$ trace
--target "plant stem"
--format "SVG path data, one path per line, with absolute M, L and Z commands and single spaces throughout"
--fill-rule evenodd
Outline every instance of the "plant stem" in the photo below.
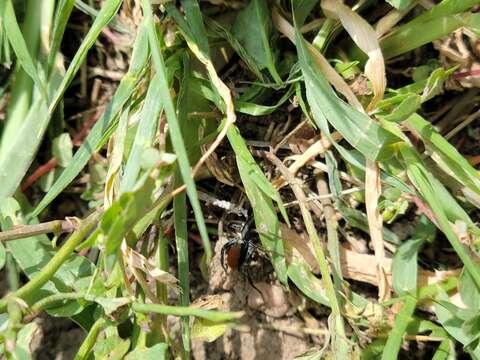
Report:
M 49 262 L 37 275 L 21 288 L 0 300 L 0 313 L 5 312 L 7 304 L 7 297 L 15 297 L 25 299 L 30 294 L 40 289 L 55 273 L 59 268 L 68 258 L 72 254 L 76 248 L 95 225 L 100 217 L 101 212 L 95 212 L 81 222 L 79 227 L 69 238 Z
M 80 347 L 74 359 L 79 360 L 87 359 L 90 352 L 95 344 L 99 333 L 102 329 L 106 322 L 106 320 L 100 317 L 93 325 L 90 330 L 87 336 Z
M 52 233 L 56 235 L 63 233 L 71 232 L 77 228 L 77 224 L 73 221 L 69 220 L 57 220 L 49 222 L 31 225 L 26 225 L 17 227 L 11 230 L 0 232 L 0 242 L 9 241 L 30 237 L 43 234 Z
M 243 312 L 221 312 L 209 310 L 204 309 L 195 307 L 190 307 L 174 306 L 155 304 L 146 304 L 133 302 L 132 305 L 132 309 L 137 312 L 144 313 L 155 313 L 168 315 L 181 316 L 193 316 L 206 319 L 212 321 L 220 322 L 225 321 L 229 321 L 237 319 L 243 316 Z

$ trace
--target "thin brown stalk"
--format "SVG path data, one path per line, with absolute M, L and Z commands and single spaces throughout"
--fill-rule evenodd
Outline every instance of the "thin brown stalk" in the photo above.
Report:
M 11 241 L 43 234 L 53 233 L 57 235 L 64 233 L 69 233 L 75 230 L 78 226 L 78 222 L 73 218 L 68 218 L 65 220 L 57 220 L 38 224 L 30 225 L 24 225 L 16 227 L 11 230 L 0 232 L 0 242 Z

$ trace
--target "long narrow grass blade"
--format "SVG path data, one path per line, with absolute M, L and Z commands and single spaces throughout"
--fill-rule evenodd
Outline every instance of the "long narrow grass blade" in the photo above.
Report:
M 113 18 L 117 12 L 123 0 L 107 0 L 103 2 L 102 7 L 95 20 L 81 44 L 70 64 L 64 77 L 62 82 L 56 91 L 49 106 L 50 117 L 63 96 L 65 92 L 84 60 L 89 50 L 93 45 L 97 39 L 101 31 Z
M 394 360 L 398 358 L 398 354 L 403 341 L 403 339 L 405 332 L 414 312 L 417 302 L 416 298 L 410 295 L 404 297 L 405 301 L 402 309 L 398 313 L 395 318 L 395 322 L 393 327 L 389 334 L 384 350 L 383 348 L 382 360 Z
M 411 24 L 407 23 L 394 32 L 383 38 L 380 43 L 384 58 L 389 59 L 415 49 L 432 41 L 448 35 L 448 34 L 462 26 L 464 26 L 474 19 L 479 17 L 478 14 L 464 13 L 463 14 L 451 15 L 440 17 L 435 17 L 430 20 L 423 22 L 415 22 Z
M 286 213 L 279 194 L 265 177 L 248 150 L 244 140 L 236 127 L 232 127 L 228 133 L 228 139 L 235 153 L 238 167 L 241 179 L 253 210 L 256 226 L 258 232 L 263 246 L 270 252 L 273 266 L 280 281 L 285 284 L 287 283 L 287 277 L 283 243 L 281 237 L 280 224 L 272 200 L 276 201 L 286 221 L 287 220 Z
M 470 274 L 474 281 L 478 289 L 480 289 L 480 270 L 478 266 L 472 258 L 453 230 L 449 221 L 443 200 L 438 198 L 439 188 L 443 188 L 443 185 L 430 174 L 424 167 L 420 158 L 411 147 L 405 144 L 399 147 L 400 153 L 404 161 L 407 172 L 409 178 L 427 202 L 435 216 L 439 226 L 462 261 L 466 269 Z
M 157 73 L 152 79 L 148 88 L 145 103 L 144 103 L 132 149 L 126 164 L 120 188 L 121 192 L 132 190 L 140 171 L 141 163 L 141 156 L 146 149 L 152 146 L 160 115 L 162 108 L 162 100 L 160 95 L 160 86 L 159 77 Z
M 161 85 L 161 95 L 163 100 L 173 146 L 178 159 L 181 174 L 187 189 L 187 193 L 189 197 L 204 246 L 207 262 L 210 261 L 212 254 L 205 223 L 200 205 L 196 188 L 189 162 L 183 139 L 168 85 L 165 66 L 162 54 L 160 49 L 158 36 L 153 19 L 151 6 L 149 0 L 143 0 L 142 4 L 145 14 L 145 20 L 149 37 L 149 41 L 152 51 L 152 56 L 155 67 L 160 77 L 159 81 Z
M 50 52 L 48 56 L 47 65 L 47 77 L 50 72 L 53 66 L 55 59 L 60 48 L 61 43 L 67 24 L 69 18 L 75 4 L 75 0 L 61 0 L 58 5 L 57 10 L 55 14 L 54 20 L 54 24 L 50 46 Z
M 5 0 L 1 2 L 0 13 L 3 13 L 2 20 L 6 34 L 19 62 L 24 70 L 33 80 L 35 84 L 46 100 L 47 98 L 47 93 L 45 81 L 41 77 L 33 60 L 19 26 L 15 14 L 12 0 Z
M 0 178 L 5 181 L 5 185 L 0 192 L 0 199 L 11 196 L 18 186 L 21 180 L 27 171 L 39 146 L 56 106 L 60 100 L 84 59 L 89 48 L 93 45 L 101 30 L 109 21 L 117 11 L 121 3 L 121 0 L 108 0 L 104 4 L 98 18 L 94 23 L 75 56 L 60 84 L 58 86 L 56 81 L 50 80 L 49 89 L 51 93 L 55 92 L 52 102 L 48 106 L 48 110 L 46 102 L 48 100 L 46 95 L 37 99 L 30 112 L 28 119 L 23 123 L 21 133 L 24 135 L 16 137 L 10 148 L 0 154 Z M 17 156 L 10 156 L 14 154 Z
M 118 116 L 124 105 L 129 100 L 146 65 L 149 53 L 148 40 L 146 32 L 146 27 L 142 25 L 139 30 L 134 47 L 132 58 L 129 70 L 125 75 L 106 109 L 101 117 L 92 129 L 82 145 L 77 151 L 68 167 L 65 169 L 49 191 L 40 202 L 33 213 L 36 216 L 52 202 L 70 183 L 80 172 L 87 163 L 91 156 L 103 146 L 113 132 L 118 122 Z

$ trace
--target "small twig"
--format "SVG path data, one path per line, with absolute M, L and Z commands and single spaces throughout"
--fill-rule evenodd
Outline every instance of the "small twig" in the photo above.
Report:
M 63 233 L 69 233 L 75 230 L 78 226 L 78 222 L 73 218 L 68 218 L 65 220 L 57 220 L 44 223 L 37 224 L 31 225 L 25 225 L 19 226 L 11 230 L 0 232 L 0 242 L 10 241 L 25 238 L 42 234 L 53 233 L 56 235 Z

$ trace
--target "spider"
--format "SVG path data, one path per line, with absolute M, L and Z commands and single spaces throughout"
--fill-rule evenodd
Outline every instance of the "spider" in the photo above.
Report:
M 255 242 L 258 240 L 258 234 L 254 226 L 254 218 L 251 216 L 241 229 L 240 236 L 233 238 L 226 243 L 221 250 L 221 265 L 226 272 L 226 263 L 231 268 L 241 271 L 243 266 L 251 259 L 256 246 Z

